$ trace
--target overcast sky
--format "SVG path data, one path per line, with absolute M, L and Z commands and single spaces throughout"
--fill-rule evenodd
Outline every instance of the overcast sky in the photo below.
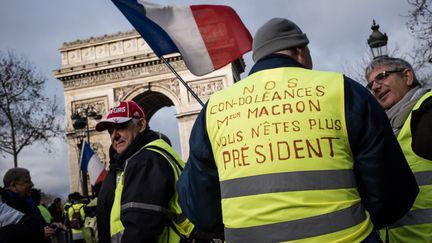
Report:
M 369 50 L 366 41 L 371 32 L 370 27 L 374 18 L 380 26 L 380 30 L 387 33 L 389 37 L 389 49 L 399 48 L 401 53 L 407 52 L 413 47 L 413 41 L 406 25 L 409 7 L 406 0 L 261 0 L 245 0 L 179 1 L 161 0 L 157 3 L 182 5 L 201 4 L 220 4 L 229 5 L 235 9 L 252 35 L 264 22 L 273 17 L 284 17 L 296 22 L 309 38 L 311 54 L 314 62 L 314 69 L 348 72 L 347 65 L 358 63 L 360 59 L 364 58 Z M 13 50 L 18 54 L 26 56 L 42 73 L 48 77 L 47 92 L 50 96 L 56 95 L 63 105 L 63 84 L 52 76 L 52 70 L 60 68 L 60 54 L 58 50 L 63 43 L 82 39 L 131 30 L 131 26 L 110 0 L 0 0 L 0 51 Z M 67 148 L 65 142 L 56 142 L 52 153 L 48 154 L 35 145 L 24 150 L 19 154 L 19 166 L 30 169 L 35 186 L 46 192 L 66 196 L 69 192 L 69 185 L 67 159 Z M 159 113 L 151 120 L 152 129 L 164 131 L 175 143 L 179 151 L 175 120 L 175 110 L 171 108 Z M 13 167 L 13 159 L 8 156 L 4 157 L 0 156 L 0 176 L 2 177 L 7 169 Z M 252 64 L 251 54 L 247 53 L 245 57 L 248 72 Z M 158 120 L 170 121 L 166 127 L 160 126 Z

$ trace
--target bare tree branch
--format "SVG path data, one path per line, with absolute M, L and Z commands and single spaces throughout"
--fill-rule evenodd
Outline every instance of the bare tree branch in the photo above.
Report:
M 412 9 L 408 10 L 407 21 L 407 26 L 417 40 L 409 53 L 402 53 L 399 47 L 397 46 L 389 52 L 389 56 L 402 58 L 410 62 L 414 69 L 418 80 L 424 87 L 432 87 L 432 0 L 407 0 Z M 344 66 L 345 73 L 349 76 L 363 84 L 366 82 L 364 75 L 364 70 L 373 58 L 370 54 L 365 54 L 365 56 L 357 60 L 347 62 Z
M 56 137 L 60 137 L 64 134 L 61 126 L 61 122 L 57 118 L 60 113 L 60 110 L 55 97 L 51 100 L 43 94 L 44 86 L 47 79 L 43 75 L 39 74 L 33 66 L 24 58 L 20 58 L 10 50 L 8 53 L 0 52 L 0 152 L 11 154 L 14 158 L 14 166 L 18 167 L 18 155 L 24 147 L 31 145 L 37 142 L 43 144 L 49 153 L 51 143 L 49 138 Z
M 418 42 L 414 48 L 411 56 L 414 60 L 413 65 L 417 70 L 423 82 L 424 83 L 429 86 L 432 86 L 430 78 L 432 77 L 432 72 L 431 68 L 432 64 L 432 0 L 407 0 L 412 9 L 407 12 L 409 12 L 408 17 L 407 25 L 410 30 Z

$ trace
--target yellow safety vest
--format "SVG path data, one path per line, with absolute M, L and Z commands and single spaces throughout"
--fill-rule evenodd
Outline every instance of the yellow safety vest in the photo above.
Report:
M 222 210 L 226 242 L 360 242 L 370 234 L 373 228 L 369 215 L 362 206 L 353 171 L 353 159 L 349 144 L 345 120 L 343 74 L 313 71 L 300 68 L 277 68 L 258 72 L 226 89 L 213 94 L 209 100 L 206 112 L 206 125 L 219 176 L 222 200 Z
M 85 214 L 84 210 L 85 204 L 83 203 L 75 203 L 77 204 L 72 204 L 68 209 L 68 215 L 69 223 L 72 219 L 72 216 L 74 212 L 74 210 L 79 210 L 82 221 L 83 223 L 85 219 Z M 82 229 L 77 229 L 71 228 L 72 236 L 73 240 L 77 240 L 84 239 L 82 233 Z
M 37 206 L 37 207 L 39 210 L 44 219 L 45 223 L 50 224 L 52 223 L 53 218 L 51 214 L 48 209 L 44 206 L 40 204 L 38 205 Z
M 68 219 L 68 211 L 69 207 L 73 204 L 70 202 L 66 202 L 63 207 L 63 215 L 66 219 L 66 216 Z
M 120 219 L 121 210 L 132 207 L 156 211 L 165 213 L 171 220 L 171 225 L 167 225 L 160 236 L 158 238 L 158 243 L 166 242 L 173 243 L 179 243 L 182 237 L 189 237 L 193 230 L 194 226 L 189 220 L 182 215 L 181 209 L 178 203 L 178 194 L 176 190 L 168 205 L 168 208 L 158 205 L 147 204 L 139 202 L 129 202 L 125 204 L 121 205 L 121 198 L 123 187 L 123 181 L 124 171 L 126 171 L 128 161 L 126 161 L 125 170 L 120 174 L 115 192 L 115 197 L 111 213 L 110 220 L 111 242 L 121 242 L 121 238 L 124 230 L 124 227 Z M 160 154 L 168 161 L 173 170 L 175 178 L 175 184 L 179 177 L 180 173 L 184 166 L 184 162 L 180 158 L 171 146 L 169 146 L 163 139 L 158 139 L 146 145 L 139 151 L 128 159 L 129 160 L 137 154 L 143 149 L 151 150 Z
M 408 213 L 395 223 L 388 228 L 389 238 L 390 242 L 404 243 L 419 242 L 432 242 L 432 161 L 423 158 L 419 156 L 413 151 L 411 146 L 412 142 L 411 123 L 412 113 L 410 113 L 401 130 L 397 138 L 401 146 L 402 150 L 415 177 L 420 190 L 420 191 L 412 207 Z M 414 107 L 413 111 L 417 110 L 426 99 L 432 96 L 432 92 L 428 92 L 420 98 Z M 383 239 L 385 238 L 385 230 L 381 230 L 380 234 Z
M 88 243 L 96 243 L 98 238 L 97 222 L 96 215 L 94 215 L 91 217 L 87 214 L 84 221 L 84 226 L 82 230 L 82 234 L 85 242 Z M 88 207 L 96 207 L 97 205 L 97 197 L 95 197 L 85 206 Z

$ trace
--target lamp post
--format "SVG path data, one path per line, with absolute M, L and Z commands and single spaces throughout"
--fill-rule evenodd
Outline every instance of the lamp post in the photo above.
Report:
M 373 25 L 371 26 L 372 32 L 367 41 L 369 46 L 371 49 L 374 60 L 375 59 L 382 56 L 387 56 L 387 44 L 388 38 L 385 32 L 384 34 L 379 31 L 379 25 L 376 24 L 375 20 L 373 20 Z
M 101 119 L 103 116 L 97 113 L 92 106 L 86 106 L 86 107 L 76 111 L 70 116 L 73 121 L 73 127 L 75 131 L 75 137 L 77 140 L 77 146 L 81 154 L 82 147 L 84 138 L 87 137 L 87 142 L 90 146 L 90 133 L 88 121 L 90 117 L 91 118 L 97 120 Z M 88 196 L 88 188 L 87 173 L 81 171 L 82 181 L 82 191 L 84 196 Z

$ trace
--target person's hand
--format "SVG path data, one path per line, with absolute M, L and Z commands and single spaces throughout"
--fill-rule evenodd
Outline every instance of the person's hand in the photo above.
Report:
M 47 238 L 51 236 L 55 235 L 56 229 L 56 228 L 49 226 L 45 226 L 44 229 L 44 234 L 45 238 Z
M 59 222 L 53 222 L 51 225 L 51 227 L 57 228 L 63 230 L 65 230 L 66 232 L 67 229 L 65 225 Z

